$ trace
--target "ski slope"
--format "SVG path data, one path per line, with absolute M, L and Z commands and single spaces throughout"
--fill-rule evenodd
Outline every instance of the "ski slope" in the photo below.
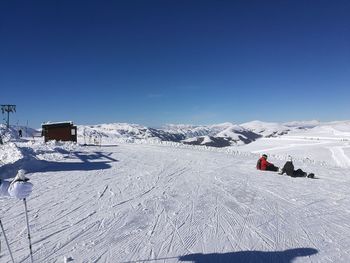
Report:
M 63 144 L 22 143 L 17 143 L 18 148 L 26 158 L 15 160 L 0 167 L 1 174 L 10 168 L 26 167 L 35 190 L 28 200 L 29 214 L 35 262 L 195 262 L 199 263 L 216 262 L 350 262 L 350 201 L 349 197 L 350 181 L 350 169 L 318 162 L 305 162 L 301 159 L 295 161 L 295 166 L 314 172 L 319 179 L 293 178 L 270 172 L 257 171 L 255 167 L 258 153 L 227 151 L 203 147 L 136 144 L 121 143 L 116 145 L 86 146 Z M 21 201 L 1 197 L 0 202 L 1 216 L 16 262 L 30 262 L 23 205 Z M 284 154 L 275 149 L 269 160 L 281 167 L 284 163 Z M 8 251 L 2 241 L 0 262 L 10 262 Z M 309 149 L 309 143 L 296 141 L 299 148 Z M 278 143 L 292 151 L 286 140 Z M 321 161 L 323 156 L 321 151 L 317 161 Z M 274 147 L 278 146 L 275 140 L 271 139 Z M 255 145 L 254 151 L 259 152 L 259 147 Z M 318 141 L 312 147 L 320 147 Z M 339 156 L 335 147 L 333 154 Z M 339 160 L 346 158 L 340 154 Z
M 290 155 L 299 159 L 318 161 L 326 163 L 332 166 L 347 168 L 350 168 L 350 142 L 348 137 L 343 138 L 329 137 L 320 137 L 312 136 L 308 133 L 301 135 L 296 135 L 292 136 L 290 135 L 273 138 L 262 138 L 256 141 L 238 148 L 240 151 L 245 151 L 260 154 L 265 153 L 284 157 Z

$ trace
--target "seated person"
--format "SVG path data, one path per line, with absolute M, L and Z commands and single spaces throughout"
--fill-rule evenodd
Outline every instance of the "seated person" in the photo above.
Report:
M 265 154 L 263 154 L 261 158 L 258 160 L 257 165 L 258 166 L 256 166 L 258 170 L 264 170 L 273 171 L 277 171 L 280 169 L 273 164 L 268 162 L 267 159 L 267 155 Z
M 300 169 L 294 170 L 294 166 L 292 161 L 292 157 L 290 156 L 288 156 L 288 159 L 281 171 L 279 171 L 279 175 L 280 173 L 281 175 L 285 173 L 289 176 L 294 177 L 308 177 L 312 178 L 313 176 L 313 174 L 312 173 L 308 175 L 307 173 Z

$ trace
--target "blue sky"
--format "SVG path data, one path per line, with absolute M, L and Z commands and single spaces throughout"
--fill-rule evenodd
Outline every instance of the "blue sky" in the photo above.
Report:
M 109 1 L 0 1 L 0 104 L 17 104 L 17 113 L 11 116 L 12 122 L 37 127 L 45 121 L 73 120 L 76 124 L 92 124 L 114 122 L 127 122 L 155 126 L 172 123 L 210 124 L 228 121 L 238 123 L 259 119 L 265 121 L 283 121 L 316 119 L 322 121 L 350 119 L 350 0 L 333 0 L 238 1 L 151 0 Z

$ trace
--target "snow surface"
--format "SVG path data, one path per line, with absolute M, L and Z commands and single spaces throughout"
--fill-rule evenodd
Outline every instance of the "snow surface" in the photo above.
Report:
M 34 187 L 31 197 L 27 200 L 34 256 L 34 262 L 193 262 L 201 263 L 214 262 L 350 262 L 350 160 L 350 145 L 347 139 L 348 125 L 344 122 L 317 126 L 313 129 L 299 130 L 274 138 L 261 138 L 247 145 L 222 148 L 183 145 L 173 142 L 162 142 L 158 140 L 121 141 L 116 143 L 115 138 L 106 133 L 101 146 L 83 146 L 83 137 L 79 137 L 79 144 L 20 140 L 7 143 L 0 148 L 1 163 L 0 174 L 3 178 L 11 178 L 19 168 L 25 168 Z M 3 197 L 0 201 L 1 220 L 5 228 L 16 262 L 30 262 L 23 202 Z M 314 173 L 318 179 L 293 178 L 272 172 L 257 171 L 255 167 L 257 159 L 263 152 L 269 154 L 269 161 L 281 167 L 290 153 L 293 157 L 295 167 Z M 0 262 L 10 262 L 10 256 L 2 241 Z

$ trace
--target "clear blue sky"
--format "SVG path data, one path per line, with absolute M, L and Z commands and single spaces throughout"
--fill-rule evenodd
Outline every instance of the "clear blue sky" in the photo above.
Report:
M 284 121 L 317 119 L 322 121 L 350 119 L 350 1 L 346 0 L 263 0 L 244 0 L 210 1 L 178 0 L 72 1 L 68 0 L 46 1 L 27 1 L 5 0 L 0 2 L 0 104 L 17 104 L 17 113 L 11 116 L 12 121 L 39 127 L 42 122 L 51 121 L 73 120 L 76 124 L 92 124 L 112 122 L 126 122 L 157 126 L 168 123 L 213 124 L 227 121 L 239 123 L 257 119 L 265 121 Z

